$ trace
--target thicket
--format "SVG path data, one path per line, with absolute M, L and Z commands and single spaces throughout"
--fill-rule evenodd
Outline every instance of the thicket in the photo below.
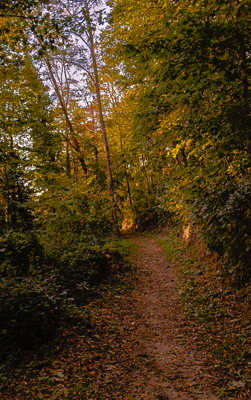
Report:
M 108 243 L 93 236 L 83 236 L 76 235 L 74 239 L 68 236 L 68 246 L 63 243 L 61 248 L 57 247 L 55 254 L 48 253 L 42 245 L 30 239 L 30 233 L 7 231 L 1 238 L 0 250 L 1 254 L 0 312 L 1 316 L 0 341 L 1 361 L 5 367 L 15 365 L 22 355 L 24 350 L 36 349 L 42 345 L 47 345 L 54 340 L 66 325 L 79 323 L 83 326 L 89 327 L 89 316 L 81 312 L 81 307 L 96 295 L 97 289 L 101 282 L 106 281 L 120 269 L 123 263 L 121 252 L 115 241 Z
M 122 255 L 123 250 L 112 236 L 112 221 L 106 205 L 107 197 L 103 198 L 95 194 L 95 187 L 81 187 L 68 179 L 67 188 L 58 181 L 57 186 L 47 186 L 47 190 L 34 198 L 30 198 L 24 202 L 20 197 L 15 203 L 15 207 L 8 211 L 9 221 L 2 224 L 0 239 L 0 312 L 1 316 L 0 345 L 2 368 L 15 365 L 22 357 L 23 351 L 37 349 L 41 346 L 50 344 L 67 325 L 79 323 L 83 326 L 89 327 L 89 316 L 81 312 L 81 307 L 97 294 L 99 284 L 108 279 L 121 268 L 123 261 Z M 21 214 L 17 211 L 21 209 Z M 32 209 L 32 213 L 27 212 Z
M 129 2 L 121 0 L 112 3 L 113 7 L 109 28 L 106 33 L 106 51 L 115 69 L 119 66 L 121 73 L 120 85 L 125 88 L 125 98 L 114 112 L 114 118 L 123 110 L 130 109 L 131 143 L 143 156 L 142 166 L 146 171 L 149 198 L 161 208 L 175 216 L 177 221 L 196 229 L 200 228 L 208 247 L 222 259 L 224 266 L 222 273 L 231 285 L 242 285 L 250 279 L 250 261 L 251 257 L 250 224 L 250 165 L 251 160 L 248 103 L 248 67 L 250 60 L 248 49 L 247 1 L 193 1 L 173 2 L 139 1 Z

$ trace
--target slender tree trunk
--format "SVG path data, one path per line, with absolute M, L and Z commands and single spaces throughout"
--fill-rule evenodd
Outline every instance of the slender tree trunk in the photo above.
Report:
M 67 108 L 62 97 L 61 93 L 54 75 L 52 67 L 48 56 L 46 55 L 45 54 L 45 59 L 49 74 L 55 90 L 57 96 L 62 110 L 65 117 L 66 125 L 69 130 L 70 134 L 71 132 L 72 144 L 70 140 L 69 139 L 69 143 L 74 150 L 76 151 L 78 159 L 81 165 L 83 172 L 84 172 L 86 176 L 88 172 L 87 166 L 80 147 L 78 140 L 77 140 L 75 131 L 68 114 Z
M 127 167 L 125 166 L 124 172 L 126 180 L 127 186 L 127 190 L 130 206 L 133 212 L 135 211 L 134 208 L 131 193 L 131 191 L 129 179 L 127 171 Z M 119 129 L 120 145 L 121 153 L 123 153 L 123 145 L 120 131 Z M 126 161 L 123 156 L 123 163 L 126 163 Z
M 7 225 L 8 227 L 10 223 L 10 199 L 9 182 L 7 169 L 5 164 L 4 166 L 4 170 L 5 178 L 7 185 L 7 198 L 6 215 L 6 219 L 5 221 Z
M 125 174 L 127 185 L 127 189 L 129 200 L 130 205 L 132 210 L 134 211 L 134 208 L 132 200 L 130 185 L 127 171 L 125 169 Z
M 70 151 L 69 146 L 70 146 L 69 142 L 69 138 L 67 133 L 66 140 L 66 168 L 67 176 L 70 177 L 71 175 L 71 168 Z
M 98 150 L 96 142 L 96 135 L 95 122 L 94 109 L 93 104 L 90 105 L 91 121 L 91 128 L 93 139 L 93 145 L 94 149 L 95 157 L 96 166 L 98 166 Z
M 146 196 L 147 201 L 148 205 L 147 203 L 148 208 L 151 208 L 152 200 L 152 193 L 151 188 L 150 181 L 145 164 L 145 158 L 143 154 L 141 155 L 142 167 L 142 168 L 145 178 L 146 185 L 148 196 Z
M 99 76 L 97 65 L 97 60 L 96 56 L 94 40 L 89 9 L 88 1 L 84 0 L 85 12 L 87 27 L 89 38 L 90 49 L 92 60 L 95 88 L 99 114 L 99 118 L 100 124 L 104 145 L 106 157 L 106 161 L 108 182 L 108 188 L 110 195 L 112 203 L 112 212 L 114 225 L 116 233 L 119 234 L 118 220 L 117 215 L 117 208 L 115 200 L 114 191 L 114 187 L 111 167 L 110 156 L 110 152 L 107 137 L 106 128 L 104 120 L 103 114 Z
M 146 181 L 147 190 L 149 195 L 150 198 L 151 196 L 151 191 L 149 179 L 145 165 L 145 160 L 143 154 L 141 158 L 142 162 L 142 165 Z

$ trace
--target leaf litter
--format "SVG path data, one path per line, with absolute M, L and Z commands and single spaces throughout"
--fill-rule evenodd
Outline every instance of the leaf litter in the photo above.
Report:
M 187 318 L 178 294 L 175 266 L 168 262 L 157 242 L 149 236 L 134 236 L 131 240 L 137 243 L 138 248 L 132 251 L 130 260 L 134 267 L 117 275 L 116 280 L 103 286 L 98 296 L 83 308 L 83 312 L 91 313 L 93 320 L 92 326 L 75 326 L 64 329 L 53 353 L 49 351 L 44 355 L 29 355 L 29 361 L 20 366 L 15 370 L 2 391 L 1 400 L 34 400 L 39 399 L 62 400 L 200 400 L 216 400 L 217 376 L 212 358 L 199 344 L 196 326 Z M 233 381 L 233 387 L 240 387 L 241 382 Z

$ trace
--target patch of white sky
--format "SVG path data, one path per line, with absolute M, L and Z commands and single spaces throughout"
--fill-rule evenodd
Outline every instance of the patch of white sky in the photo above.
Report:
M 55 12 L 55 19 L 57 19 L 60 13 L 66 17 L 69 16 L 78 23 L 78 28 L 75 33 L 73 28 L 69 33 L 65 45 L 65 55 L 59 51 L 58 53 L 51 56 L 52 63 L 54 66 L 54 72 L 61 90 L 64 95 L 69 97 L 76 102 L 80 105 L 84 107 L 94 101 L 95 95 L 89 90 L 92 85 L 92 62 L 90 52 L 88 45 L 88 36 L 86 30 L 81 31 L 79 24 L 85 24 L 83 10 L 85 6 L 83 0 L 56 0 L 50 3 L 51 5 L 50 13 Z M 107 26 L 106 17 L 109 13 L 110 9 L 107 4 L 107 0 L 94 0 L 88 2 L 90 9 L 91 18 L 95 27 L 94 35 L 97 43 L 103 30 Z M 48 72 L 44 62 L 42 64 L 40 70 L 42 78 L 45 79 L 51 97 L 54 102 L 58 102 L 53 86 L 49 78 Z M 96 46 L 97 56 L 99 59 L 98 46 Z

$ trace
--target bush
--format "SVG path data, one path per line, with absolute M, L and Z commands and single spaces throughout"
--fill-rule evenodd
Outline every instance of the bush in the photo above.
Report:
M 42 248 L 33 232 L 24 232 L 9 230 L 4 234 L 0 236 L 0 275 L 5 276 L 15 276 L 26 275 L 29 273 L 40 264 L 43 258 L 43 253 Z
M 83 326 L 87 325 L 87 318 L 76 305 L 75 300 L 78 294 L 74 287 L 79 289 L 86 301 L 86 295 L 85 288 L 81 281 L 72 282 L 71 290 L 63 285 L 65 281 L 59 274 L 51 272 L 38 276 L 34 279 L 26 278 L 14 278 L 3 279 L 0 284 L 0 313 L 1 317 L 0 338 L 0 352 L 2 361 L 9 361 L 17 359 L 19 351 L 34 349 L 48 343 L 56 337 L 60 328 L 70 321 L 75 323 L 80 321 Z M 74 292 L 75 298 L 71 297 Z
M 143 231 L 148 230 L 149 230 L 162 226 L 173 219 L 170 213 L 170 212 L 164 210 L 158 207 L 153 207 L 151 208 L 146 209 L 142 212 L 137 214 L 135 221 L 136 230 L 143 232 Z
M 248 180 L 236 183 L 226 181 L 217 188 L 205 191 L 201 191 L 200 195 L 194 205 L 194 215 L 196 220 L 202 225 L 205 238 L 210 249 L 217 252 L 222 259 L 224 264 L 223 275 L 230 280 L 233 285 L 241 285 L 249 281 L 250 277 L 251 241 L 251 210 L 250 206 L 251 194 L 251 182 Z
M 71 182 L 67 185 L 64 180 L 59 188 L 52 187 L 50 191 L 44 193 L 37 202 L 35 212 L 35 223 L 38 229 L 40 238 L 40 242 L 48 255 L 52 254 L 59 258 L 66 248 L 71 247 L 79 242 L 91 243 L 96 241 L 96 237 L 102 238 L 105 235 L 109 234 L 112 230 L 112 223 L 111 212 L 106 203 L 110 201 L 107 195 L 101 194 L 99 188 L 85 182 L 84 185 Z M 83 231 L 85 236 L 83 238 Z
M 45 290 L 36 283 L 30 280 L 8 279 L 10 280 L 3 280 L 0 285 L 1 292 L 0 297 L 1 331 L 0 329 L 0 346 L 2 355 L 2 359 L 13 356 L 13 350 L 17 351 L 21 349 L 29 349 L 47 342 L 56 334 L 58 327 L 58 322 L 61 317 L 62 308 L 59 299 L 48 295 Z
M 37 242 L 34 235 L 10 231 L 1 237 L 0 242 L 2 251 L 0 255 L 2 263 L 0 286 L 0 313 L 1 317 L 0 334 L 0 357 L 5 366 L 19 360 L 24 350 L 35 349 L 47 344 L 56 337 L 59 329 L 69 323 L 81 323 L 82 327 L 92 326 L 89 317 L 79 306 L 87 303 L 91 297 L 97 294 L 97 286 L 121 265 L 123 260 L 116 246 L 110 249 L 108 244 L 92 235 L 72 235 L 71 240 L 67 246 L 61 245 L 54 254 L 50 253 L 44 255 L 41 247 Z M 41 259 L 45 260 L 46 255 L 47 264 L 38 264 Z
M 90 247 L 87 243 L 81 242 L 64 251 L 63 255 L 61 256 L 58 268 L 59 278 L 67 288 L 76 290 L 76 283 L 80 284 L 81 282 L 87 286 L 91 285 L 92 286 L 98 285 L 101 281 L 108 277 L 114 264 L 120 264 L 122 261 L 122 257 L 118 251 L 110 249 L 101 244 Z

